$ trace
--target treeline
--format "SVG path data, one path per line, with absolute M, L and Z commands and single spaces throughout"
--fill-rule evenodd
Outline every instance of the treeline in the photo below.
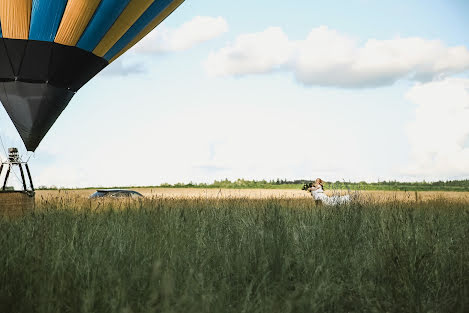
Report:
M 334 189 L 345 189 L 349 188 L 355 190 L 380 190 L 403 191 L 469 191 L 469 180 L 453 180 L 455 181 L 417 182 L 409 182 L 387 181 L 367 183 L 368 182 L 340 182 L 328 183 L 328 185 Z
M 382 190 L 405 191 L 469 191 L 469 180 L 452 180 L 454 181 L 418 182 L 380 181 L 381 182 L 347 182 L 343 181 L 329 182 L 325 182 L 325 189 L 340 189 L 363 190 Z M 171 188 L 202 188 L 245 189 L 251 188 L 256 189 L 300 189 L 305 183 L 309 183 L 312 181 L 303 179 L 293 180 L 282 179 L 270 180 L 251 180 L 239 179 L 232 181 L 225 179 L 226 180 L 215 181 L 210 184 L 200 183 L 202 184 L 192 183 L 185 184 L 179 183 L 173 185 L 169 184 L 163 184 L 158 187 Z
M 212 184 L 200 183 L 190 183 L 186 184 L 182 183 L 178 183 L 173 185 L 169 184 L 162 184 L 158 187 L 169 188 L 209 188 L 232 189 L 279 189 L 284 188 L 293 189 L 298 188 L 298 186 L 302 185 L 307 181 L 295 182 L 290 182 L 286 180 L 279 180 L 281 179 L 266 181 L 268 180 L 251 180 L 239 179 L 232 181 L 227 179 L 219 181 L 215 180 Z
M 332 190 L 344 189 L 357 190 L 373 190 L 396 191 L 469 191 L 469 180 L 451 180 L 453 181 L 419 182 L 406 182 L 390 181 L 368 182 L 347 182 L 343 181 L 325 182 L 325 189 Z M 295 180 L 279 179 L 271 180 L 254 180 L 238 179 L 234 181 L 226 179 L 224 180 L 216 180 L 212 183 L 182 183 L 170 184 L 166 183 L 156 186 L 134 186 L 98 187 L 103 189 L 126 188 L 207 188 L 230 189 L 301 189 L 303 184 L 313 182 L 310 180 L 301 179 Z M 52 186 L 40 186 L 37 190 L 58 190 L 75 189 Z M 89 187 L 84 189 L 97 189 L 97 187 Z

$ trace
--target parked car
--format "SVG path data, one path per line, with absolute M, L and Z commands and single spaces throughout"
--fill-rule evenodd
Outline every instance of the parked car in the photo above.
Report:
M 105 198 L 103 197 L 110 198 L 143 198 L 143 195 L 137 192 L 132 190 L 120 189 L 99 189 L 89 197 L 90 199 L 99 198 Z

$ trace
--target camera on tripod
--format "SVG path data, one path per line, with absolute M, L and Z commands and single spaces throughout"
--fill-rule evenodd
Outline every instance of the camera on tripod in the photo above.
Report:
M 8 151 L 8 158 L 9 162 L 14 163 L 18 163 L 20 162 L 20 158 L 19 153 L 17 148 L 9 148 Z
M 302 188 L 302 190 L 306 191 L 309 189 L 307 188 L 312 188 L 313 186 L 313 182 L 309 182 L 311 183 L 305 183 Z

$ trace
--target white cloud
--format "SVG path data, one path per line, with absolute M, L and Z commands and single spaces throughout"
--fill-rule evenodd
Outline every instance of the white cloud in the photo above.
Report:
M 431 180 L 454 178 L 467 178 L 469 174 L 469 79 L 448 78 L 443 80 L 424 84 L 418 84 L 405 95 L 408 99 L 417 105 L 415 120 L 407 128 L 411 149 L 412 164 L 404 171 L 408 176 L 421 177 Z
M 148 72 L 144 62 L 138 54 L 143 54 L 160 53 L 182 51 L 187 50 L 202 42 L 208 41 L 217 37 L 228 31 L 228 24 L 224 18 L 220 17 L 212 17 L 196 16 L 195 18 L 183 24 L 178 28 L 174 29 L 165 27 L 164 25 L 158 27 L 137 44 L 130 54 L 135 57 L 126 58 L 126 60 L 133 60 L 130 62 L 119 59 L 112 63 L 103 71 L 103 75 L 114 76 L 126 76 L 134 74 L 142 74 Z
M 288 62 L 293 51 L 293 47 L 288 38 L 280 28 L 276 27 L 271 27 L 260 33 L 249 34 L 239 36 L 233 45 L 223 48 L 215 53 L 211 53 L 207 62 L 207 70 L 214 75 L 238 75 L 252 73 L 263 73 L 275 70 L 280 66 Z
M 222 17 L 218 17 L 196 16 L 191 20 L 174 29 L 162 26 L 158 27 L 136 46 L 135 51 L 145 53 L 182 51 L 187 50 L 198 44 L 218 37 L 228 31 L 228 22 Z
M 205 64 L 208 73 L 217 76 L 243 75 L 265 73 L 280 69 L 294 73 L 297 80 L 306 85 L 329 86 L 350 88 L 371 87 L 389 85 L 400 79 L 408 79 L 425 82 L 435 78 L 465 71 L 469 69 L 469 50 L 464 46 L 448 47 L 440 40 L 428 40 L 420 38 L 397 38 L 389 40 L 370 39 L 361 45 L 357 40 L 322 26 L 312 30 L 306 39 L 298 41 L 289 40 L 286 34 L 279 28 L 269 28 L 262 32 L 238 36 L 235 42 L 210 54 Z
M 140 62 L 136 62 L 130 63 L 124 62 L 120 59 L 118 59 L 103 70 L 102 75 L 113 76 L 126 76 L 136 74 L 142 74 L 146 72 L 146 70 L 144 64 Z

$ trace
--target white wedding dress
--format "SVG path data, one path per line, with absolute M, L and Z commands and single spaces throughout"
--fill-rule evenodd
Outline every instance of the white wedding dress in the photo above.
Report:
M 324 204 L 329 205 L 335 205 L 344 204 L 350 202 L 350 197 L 349 195 L 339 196 L 332 196 L 330 197 L 325 194 L 323 189 L 320 185 L 319 188 L 311 191 L 312 195 L 315 200 L 321 200 Z

